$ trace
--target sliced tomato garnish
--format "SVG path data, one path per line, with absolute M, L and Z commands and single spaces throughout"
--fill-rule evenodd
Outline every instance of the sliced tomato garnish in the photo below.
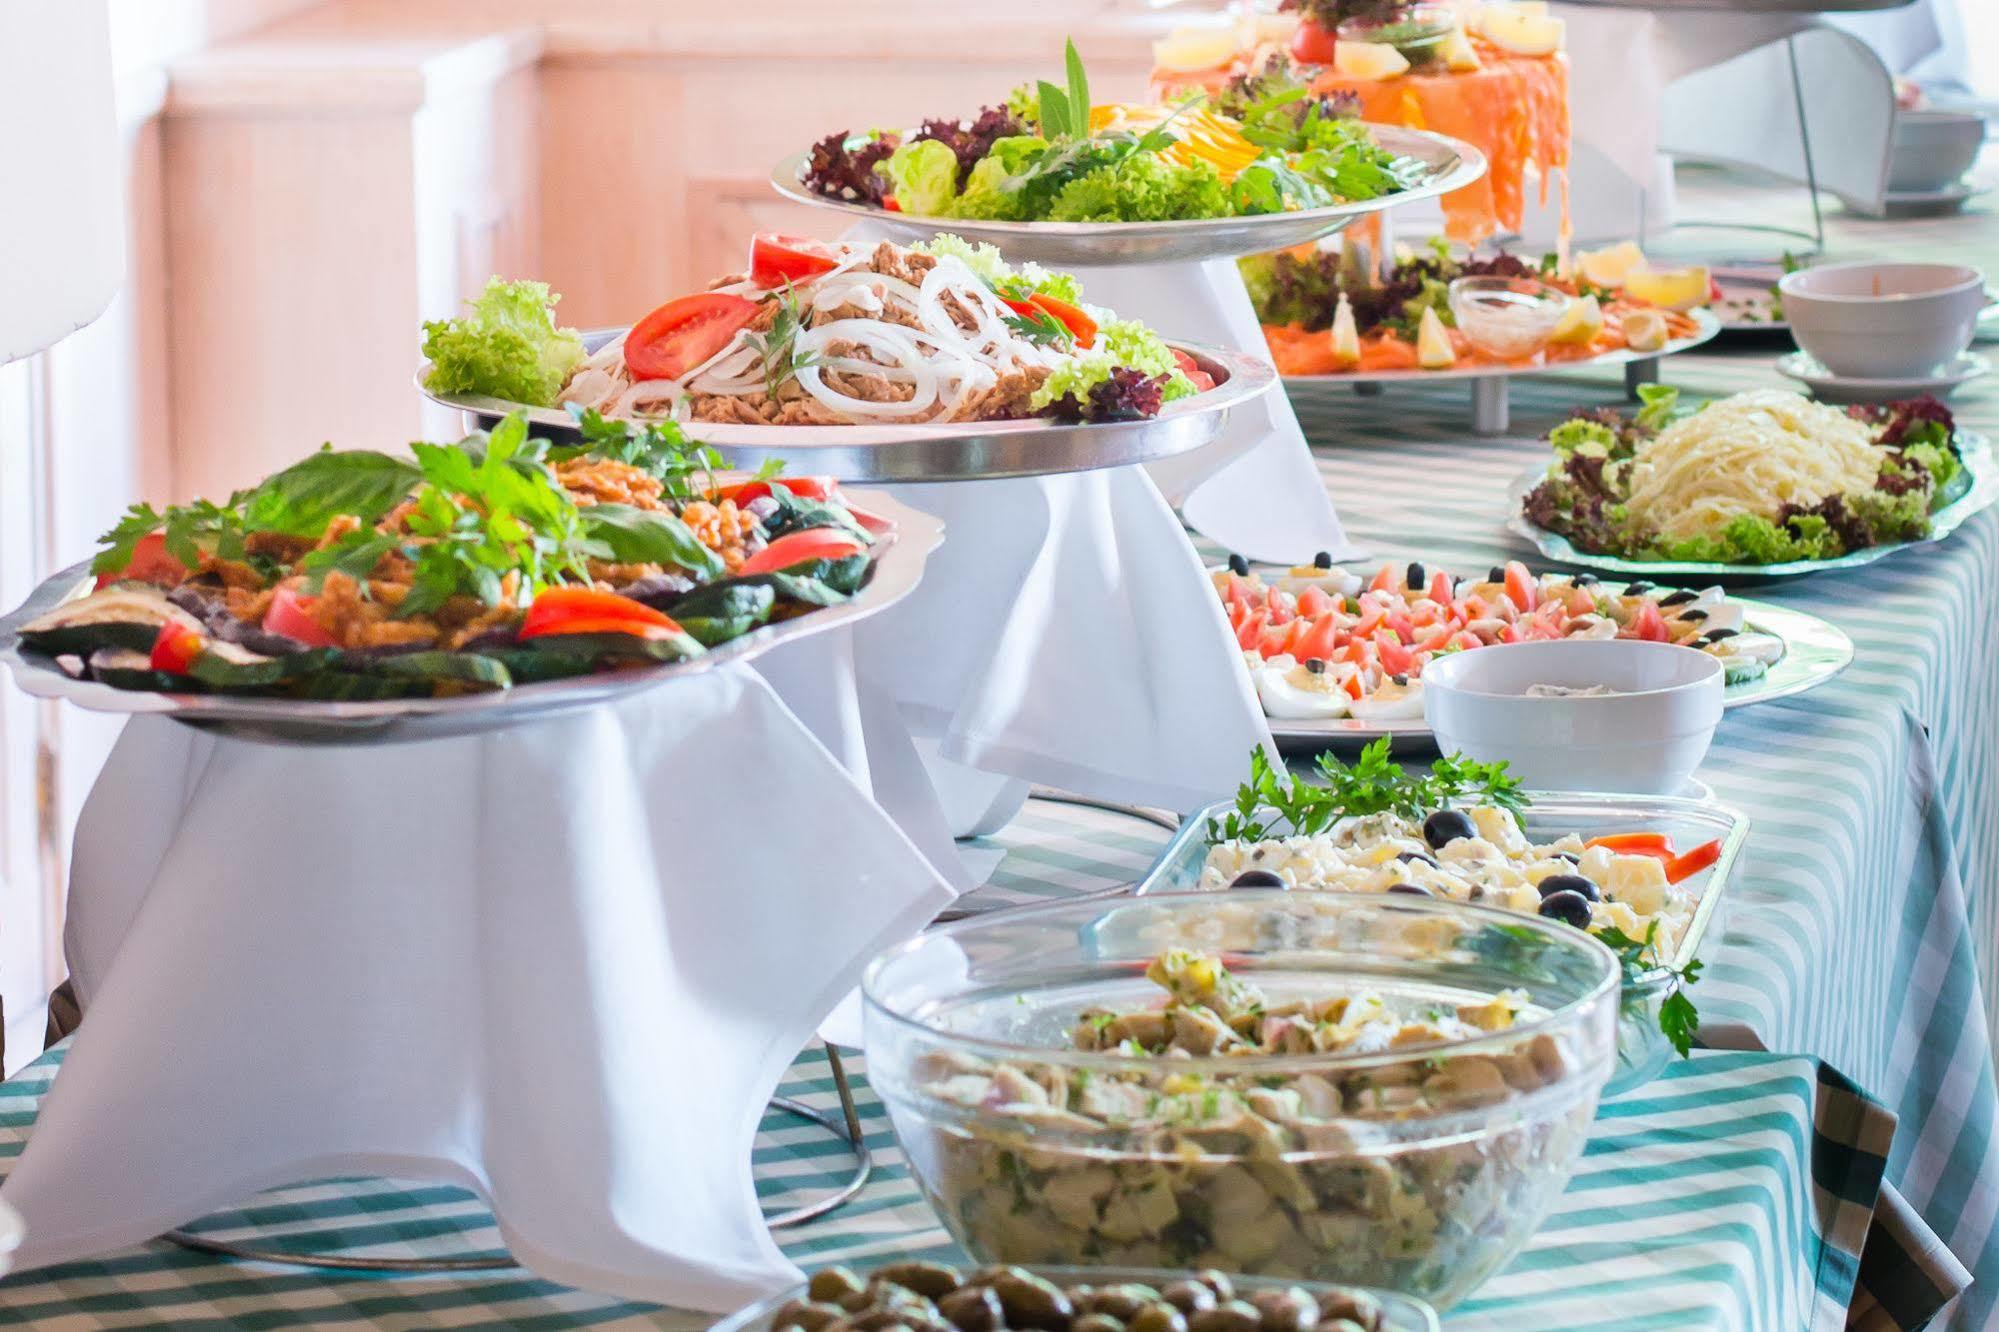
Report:
M 828 272 L 837 266 L 838 260 L 831 248 L 815 240 L 774 233 L 758 233 L 752 238 L 748 276 L 757 286 L 770 289 L 804 281 Z
M 625 633 L 652 639 L 680 632 L 680 625 L 662 612 L 628 597 L 583 586 L 565 585 L 546 589 L 537 595 L 529 607 L 518 634 L 523 639 L 550 635 L 596 633 Z
M 838 559 L 865 552 L 866 547 L 849 533 L 837 528 L 817 527 L 784 535 L 749 557 L 737 571 L 744 575 L 776 571 L 817 559 Z
M 337 646 L 337 640 L 311 613 L 317 599 L 303 595 L 295 587 L 280 587 L 275 593 L 261 626 L 268 632 L 294 639 L 314 647 Z
M 185 675 L 204 650 L 205 640 L 199 632 L 178 623 L 169 622 L 163 625 L 151 648 L 149 665 L 153 670 Z
M 1718 861 L 1721 851 L 1721 841 L 1717 839 L 1696 847 L 1667 861 L 1665 865 L 1666 876 L 1669 882 L 1676 884 L 1709 867 Z
M 882 206 L 885 211 L 894 212 L 898 212 L 902 211 L 901 206 L 894 196 L 888 195 L 882 199 Z
M 113 582 L 126 580 L 152 582 L 172 586 L 185 579 L 189 571 L 181 561 L 166 551 L 164 533 L 155 532 L 142 537 L 135 543 L 131 558 L 121 570 L 98 575 L 96 586 L 101 588 Z
M 1206 392 L 1215 387 L 1215 381 L 1211 375 L 1200 367 L 1198 363 L 1188 354 L 1177 349 L 1170 349 L 1178 367 L 1199 392 Z
M 757 303 L 735 294 L 708 292 L 672 300 L 649 313 L 630 330 L 624 344 L 625 363 L 637 380 L 678 379 L 720 352 L 757 313 Z
M 782 486 L 797 498 L 815 501 L 829 500 L 837 490 L 838 480 L 830 476 L 780 476 L 774 478 L 775 484 Z M 732 500 L 739 506 L 772 493 L 772 480 L 752 480 L 721 488 L 720 494 L 724 498 Z

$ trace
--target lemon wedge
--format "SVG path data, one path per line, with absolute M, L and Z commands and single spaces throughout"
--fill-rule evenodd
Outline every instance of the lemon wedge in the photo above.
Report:
M 1635 242 L 1625 241 L 1609 248 L 1579 252 L 1576 257 L 1576 270 L 1579 276 L 1592 285 L 1609 288 L 1621 288 L 1626 274 L 1632 269 L 1645 263 L 1645 256 Z
M 1346 77 L 1367 80 L 1383 80 L 1399 76 L 1410 68 L 1409 61 L 1394 46 L 1383 43 L 1356 42 L 1341 40 L 1336 46 L 1334 63 L 1337 71 Z
M 1473 72 L 1481 68 L 1481 62 L 1464 30 L 1460 27 L 1453 30 L 1441 43 L 1439 53 L 1449 71 L 1459 73 Z
M 1636 310 L 1623 315 L 1622 326 L 1626 344 L 1632 351 L 1643 352 L 1657 351 L 1664 346 L 1667 340 L 1667 327 L 1663 316 L 1658 310 Z
M 1163 71 L 1190 73 L 1203 71 L 1230 64 L 1238 51 L 1235 33 L 1230 28 L 1196 27 L 1183 27 L 1172 30 L 1167 36 L 1153 43 L 1154 66 Z
M 1563 48 L 1566 24 L 1561 19 L 1529 11 L 1516 4 L 1487 5 L 1480 15 L 1480 30 L 1486 39 L 1507 52 L 1525 56 L 1552 56 Z
M 1585 345 L 1592 341 L 1603 328 L 1604 318 L 1596 296 L 1590 295 L 1570 303 L 1550 336 L 1550 342 L 1560 344 Z
M 1334 359 L 1342 366 L 1356 366 L 1362 357 L 1354 312 L 1346 295 L 1343 291 L 1339 297 L 1330 333 L 1331 349 Z
M 1449 336 L 1434 307 L 1426 307 L 1419 325 L 1417 344 L 1418 365 L 1424 369 L 1448 369 L 1455 365 L 1456 355 Z
M 1709 289 L 1709 272 L 1703 265 L 1672 269 L 1655 269 L 1640 263 L 1624 273 L 1623 289 L 1628 296 L 1655 306 L 1676 311 L 1687 311 L 1706 302 Z

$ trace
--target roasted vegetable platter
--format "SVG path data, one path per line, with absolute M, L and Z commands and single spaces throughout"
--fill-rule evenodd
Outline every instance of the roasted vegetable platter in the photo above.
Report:
M 220 503 L 134 509 L 106 537 L 97 558 L 55 574 L 0 623 L 0 656 L 27 692 L 103 712 L 160 715 L 244 738 L 291 743 L 390 743 L 492 730 L 628 696 L 875 613 L 912 591 L 942 534 L 941 523 L 875 494 L 853 502 L 826 478 L 730 474 L 671 426 L 631 426 L 584 417 L 576 441 L 552 445 L 516 417 L 452 445 L 415 444 L 410 455 L 325 449 Z

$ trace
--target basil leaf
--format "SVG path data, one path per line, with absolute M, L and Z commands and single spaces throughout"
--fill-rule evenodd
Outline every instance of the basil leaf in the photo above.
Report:
M 1087 76 L 1080 56 L 1072 39 L 1066 42 L 1065 53 L 1068 110 L 1071 130 L 1077 138 L 1089 137 L 1092 105 Z
M 590 539 L 603 543 L 610 551 L 612 560 L 619 563 L 652 563 L 681 568 L 705 581 L 720 577 L 726 568 L 720 556 L 705 546 L 679 518 L 663 512 L 640 509 L 629 505 L 605 503 L 580 507 L 584 530 Z
M 364 527 L 370 527 L 411 492 L 421 475 L 415 462 L 372 451 L 334 451 L 329 447 L 269 477 L 246 496 L 242 524 L 249 530 L 312 538 L 320 537 L 334 516 L 355 515 Z

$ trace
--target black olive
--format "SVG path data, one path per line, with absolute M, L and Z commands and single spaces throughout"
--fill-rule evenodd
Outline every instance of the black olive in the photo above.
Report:
M 1659 599 L 1658 604 L 1661 609 L 1687 603 L 1695 600 L 1698 594 L 1692 590 L 1682 589 Z
M 1428 864 L 1435 867 L 1438 863 L 1434 858 L 1421 852 L 1404 850 L 1397 853 L 1395 858 L 1400 861 L 1410 862 L 1414 861 Z
M 1399 673 L 1391 676 L 1391 681 L 1399 687 L 1407 687 L 1410 678 L 1405 674 Z
M 1487 581 L 1493 583 L 1503 583 L 1505 576 L 1505 570 L 1500 566 L 1493 566 L 1489 568 Z
M 1431 847 L 1440 849 L 1455 840 L 1463 838 L 1474 838 L 1477 834 L 1475 826 L 1470 818 L 1460 811 L 1447 809 L 1434 812 L 1425 819 L 1423 826 L 1424 839 Z
M 1537 886 L 1543 900 L 1559 892 L 1572 892 L 1590 901 L 1600 900 L 1601 894 L 1596 884 L 1584 876 L 1572 874 L 1555 874 L 1542 879 Z
M 1677 618 L 1682 622 L 1697 623 L 1705 621 L 1708 617 L 1708 612 L 1698 609 L 1689 609 L 1681 612 Z
M 1230 883 L 1230 888 L 1280 888 L 1285 886 L 1283 880 L 1276 874 L 1266 870 L 1252 869 L 1239 874 Z
M 1597 584 L 1601 581 L 1595 574 L 1583 573 L 1575 576 L 1572 583 L 1578 587 L 1585 587 Z
M 1424 896 L 1428 897 L 1434 895 L 1430 890 L 1422 886 L 1403 882 L 1399 882 L 1389 886 L 1385 891 L 1389 893 Z
M 1579 864 L 1579 858 L 1576 854 L 1564 851 L 1555 852 L 1556 857 L 1567 860 L 1570 864 Z
M 1315 553 L 1313 560 L 1313 567 L 1324 570 L 1329 569 L 1333 566 L 1333 560 L 1330 552 L 1324 550 Z
M 1623 595 L 1632 596 L 1639 596 L 1655 590 L 1656 585 L 1647 581 L 1642 580 L 1628 584 Z
M 1314 657 L 1306 660 L 1303 664 L 1309 673 L 1319 675 L 1326 673 L 1327 665 L 1325 659 Z
M 1702 637 L 1702 641 L 1709 643 L 1717 643 L 1731 637 L 1736 636 L 1739 631 L 1728 628 L 1717 628 L 1707 631 Z
M 1425 567 L 1419 562 L 1411 562 L 1406 568 L 1406 585 L 1408 589 L 1413 591 L 1422 589 L 1427 581 Z
M 1579 928 L 1587 928 L 1592 919 L 1590 902 L 1580 894 L 1573 891 L 1564 890 L 1545 897 L 1539 906 L 1539 914 L 1544 917 L 1563 921 Z
M 1228 561 L 1228 567 L 1231 572 L 1239 576 L 1247 576 L 1250 570 L 1246 558 L 1238 554 L 1231 554 Z

